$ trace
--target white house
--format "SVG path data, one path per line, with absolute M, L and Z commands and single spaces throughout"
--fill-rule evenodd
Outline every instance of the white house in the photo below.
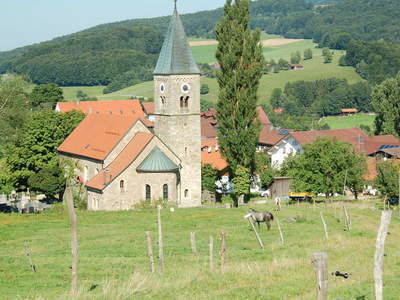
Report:
M 303 150 L 301 146 L 292 135 L 288 135 L 282 139 L 267 152 L 271 157 L 271 163 L 272 167 L 276 169 L 280 169 L 285 160 L 291 155 L 301 154 Z

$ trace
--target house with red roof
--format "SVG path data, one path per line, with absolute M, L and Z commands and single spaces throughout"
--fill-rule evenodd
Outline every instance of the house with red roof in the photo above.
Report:
M 393 148 L 400 147 L 400 140 L 392 135 L 372 136 L 368 136 L 359 128 L 350 128 L 350 129 L 307 131 L 291 132 L 276 143 L 268 152 L 271 157 L 271 163 L 274 168 L 279 169 L 287 158 L 292 155 L 300 154 L 304 151 L 303 149 L 304 145 L 311 143 L 320 138 L 331 138 L 346 142 L 352 145 L 356 153 L 364 154 L 366 156 L 373 156 L 382 149 L 387 148 Z

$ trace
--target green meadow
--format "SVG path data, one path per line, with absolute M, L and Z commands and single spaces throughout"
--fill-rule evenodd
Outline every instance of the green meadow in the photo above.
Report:
M 372 130 L 374 126 L 375 116 L 374 114 L 355 114 L 357 115 L 343 116 L 332 116 L 323 118 L 319 121 L 323 124 L 328 124 L 331 129 L 340 129 L 360 127 L 361 125 L 368 126 L 369 126 Z
M 364 200 L 359 202 L 345 201 L 354 226 L 350 232 L 345 231 L 340 201 L 326 205 L 319 203 L 315 209 L 309 204 L 285 206 L 277 213 L 272 205 L 252 206 L 260 210 L 272 211 L 280 221 L 285 242 L 282 246 L 275 220 L 269 232 L 264 225 L 258 230 L 266 246 L 264 250 L 260 249 L 251 228 L 243 216 L 249 208 L 202 208 L 162 210 L 162 219 L 164 239 L 165 271 L 159 274 L 157 240 L 156 210 L 151 209 L 117 212 L 100 212 L 78 211 L 79 264 L 79 299 L 291 299 L 315 299 L 315 274 L 309 260 L 313 252 L 326 251 L 329 257 L 329 274 L 337 270 L 350 273 L 350 278 L 346 279 L 329 275 L 329 299 L 374 299 L 373 263 L 376 237 L 380 219 L 380 211 L 375 209 L 375 200 Z M 40 215 L 0 214 L 0 299 L 69 299 L 70 273 L 69 225 L 67 215 L 62 206 L 54 210 Z M 385 299 L 398 299 L 400 288 L 398 282 L 400 271 L 400 220 L 394 211 L 386 244 L 384 263 L 384 289 Z M 146 252 L 145 231 L 152 232 L 157 273 L 151 274 Z M 225 269 L 222 273 L 220 263 L 220 230 L 227 232 L 227 249 Z M 210 272 L 208 242 L 211 235 L 214 239 L 214 250 L 215 270 Z M 32 273 L 24 248 L 25 241 L 29 246 L 37 272 Z M 190 232 L 195 232 L 198 254 L 191 254 Z M 320 217 L 320 210 L 324 213 L 330 238 L 326 239 Z
M 334 51 L 333 63 L 327 64 L 323 63 L 322 50 L 315 48 L 316 45 L 310 40 L 298 40 L 300 41 L 288 44 L 274 47 L 264 47 L 264 54 L 267 60 L 273 59 L 277 61 L 281 58 L 288 60 L 290 59 L 290 54 L 296 51 L 303 53 L 305 49 L 312 48 L 314 57 L 310 60 L 302 61 L 304 69 L 298 70 L 282 71 L 278 73 L 271 73 L 263 76 L 260 83 L 259 94 L 259 103 L 262 104 L 269 101 L 273 88 L 284 88 L 286 83 L 301 80 L 309 81 L 331 77 L 335 77 L 347 79 L 349 83 L 355 83 L 362 80 L 352 67 L 342 67 L 337 64 L 344 51 Z M 96 97 L 100 100 L 127 99 L 134 97 L 153 97 L 153 82 L 145 82 L 113 93 L 104 95 L 102 91 L 104 87 L 68 87 L 64 88 L 64 92 L 66 100 L 76 100 L 76 91 L 81 90 L 91 97 Z M 193 53 L 195 58 L 198 63 L 205 63 L 216 62 L 215 57 L 216 45 L 210 45 L 206 46 L 198 46 L 192 47 Z M 218 86 L 215 79 L 206 78 L 202 78 L 202 83 L 209 84 L 210 92 L 208 95 L 202 95 L 202 98 L 213 103 L 217 100 L 218 94 Z M 280 36 L 270 36 L 265 37 L 273 38 L 277 38 Z

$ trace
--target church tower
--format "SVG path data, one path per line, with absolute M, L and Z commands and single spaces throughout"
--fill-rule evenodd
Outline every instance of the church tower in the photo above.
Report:
M 200 71 L 193 58 L 181 19 L 177 11 L 175 0 L 175 8 L 154 73 L 155 95 L 154 99 L 155 105 L 155 134 L 181 159 L 180 174 L 180 182 L 178 188 L 178 205 L 184 207 L 201 206 L 201 136 L 200 113 Z

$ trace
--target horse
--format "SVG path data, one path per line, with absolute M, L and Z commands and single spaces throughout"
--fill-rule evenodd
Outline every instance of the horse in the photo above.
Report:
M 260 222 L 265 222 L 268 229 L 269 231 L 271 226 L 271 225 L 270 221 L 274 220 L 274 217 L 272 213 L 268 212 L 259 212 L 251 208 L 250 211 L 243 217 L 246 219 L 250 217 L 252 218 L 253 222 L 257 222 L 259 229 L 260 227 Z

